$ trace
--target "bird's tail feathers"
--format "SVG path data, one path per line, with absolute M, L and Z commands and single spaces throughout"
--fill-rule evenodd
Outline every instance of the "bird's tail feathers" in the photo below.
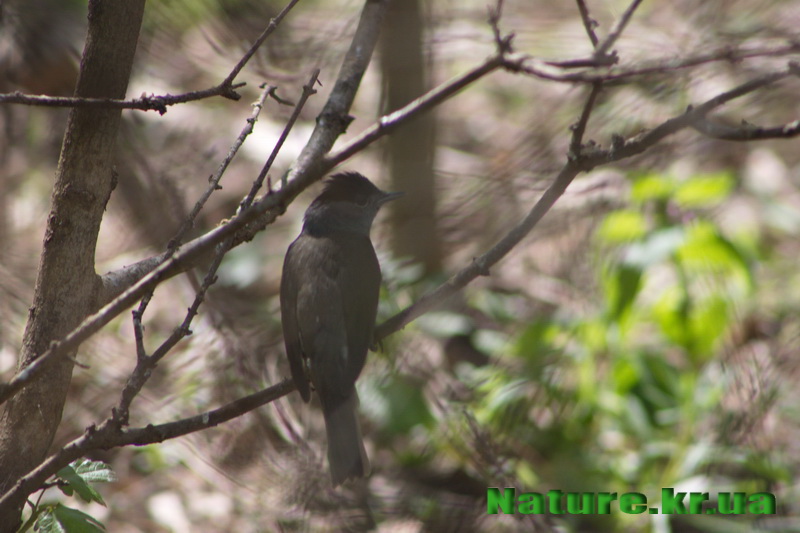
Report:
M 339 485 L 348 479 L 366 476 L 369 470 L 369 464 L 363 442 L 357 410 L 359 401 L 357 395 L 354 391 L 344 402 L 338 402 L 333 406 L 323 406 L 328 445 L 328 458 L 332 483 L 334 487 Z

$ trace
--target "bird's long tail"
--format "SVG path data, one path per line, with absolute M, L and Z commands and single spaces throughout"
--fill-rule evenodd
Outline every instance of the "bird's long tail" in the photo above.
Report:
M 359 401 L 355 389 L 348 398 L 331 406 L 323 406 L 328 444 L 328 456 L 331 478 L 333 486 L 338 486 L 349 478 L 363 477 L 369 471 L 369 463 L 363 443 L 357 411 Z

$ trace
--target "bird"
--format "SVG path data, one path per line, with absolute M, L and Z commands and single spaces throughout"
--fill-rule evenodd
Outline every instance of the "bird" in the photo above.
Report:
M 322 192 L 307 208 L 301 233 L 289 246 L 284 260 L 280 291 L 282 327 L 292 378 L 304 402 L 310 402 L 312 389 L 319 398 L 325 422 L 327 441 L 327 454 L 332 485 L 337 486 L 350 479 L 367 476 L 369 463 L 364 446 L 357 413 L 359 402 L 355 384 L 364 366 L 368 351 L 372 343 L 382 277 L 379 263 L 370 238 L 371 226 L 380 208 L 388 202 L 400 197 L 403 193 L 382 191 L 364 176 L 354 171 L 332 175 L 325 183 Z

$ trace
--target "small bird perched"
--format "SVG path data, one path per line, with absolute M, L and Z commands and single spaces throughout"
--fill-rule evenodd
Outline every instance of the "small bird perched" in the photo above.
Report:
M 302 232 L 290 246 L 284 261 L 280 293 L 283 334 L 293 380 L 304 401 L 310 401 L 309 380 L 319 396 L 324 415 L 328 444 L 328 458 L 333 487 L 351 478 L 364 476 L 369 469 L 357 415 L 358 397 L 354 385 L 364 365 L 372 339 L 377 310 L 381 277 L 380 267 L 369 236 L 372 223 L 381 206 L 403 194 L 382 192 L 360 173 L 348 172 L 332 176 L 326 183 L 323 191 L 306 210 Z

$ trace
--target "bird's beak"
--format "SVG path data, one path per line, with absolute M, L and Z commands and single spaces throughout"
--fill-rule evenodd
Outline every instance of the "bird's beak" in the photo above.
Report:
M 382 205 L 391 201 L 400 198 L 406 194 L 403 192 L 383 192 L 383 196 L 380 200 L 380 204 Z

